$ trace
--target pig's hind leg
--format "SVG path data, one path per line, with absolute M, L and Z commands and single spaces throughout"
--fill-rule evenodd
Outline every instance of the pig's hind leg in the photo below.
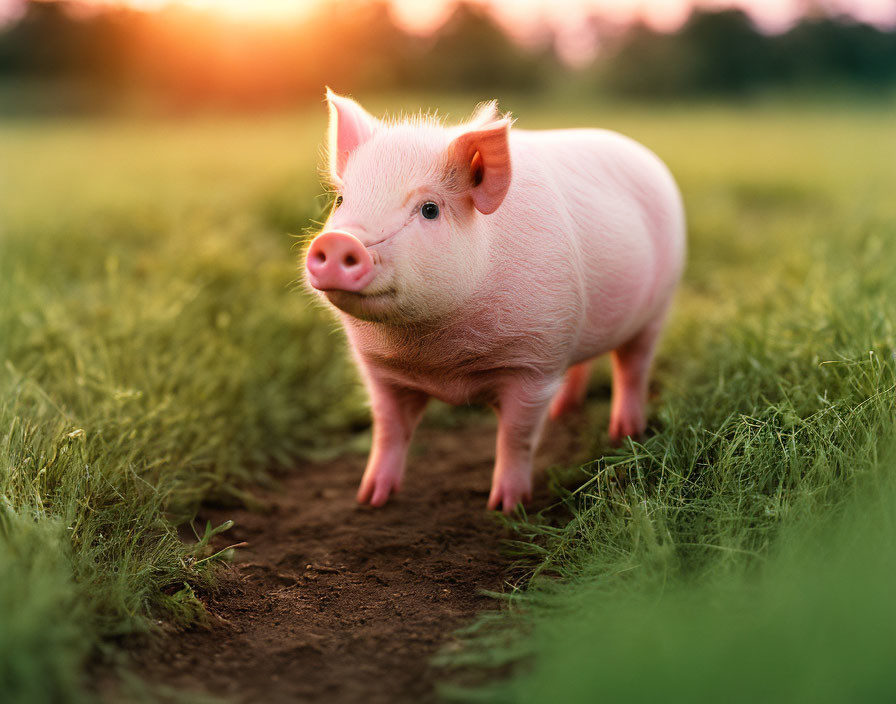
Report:
M 661 315 L 648 324 L 632 338 L 612 352 L 613 383 L 609 434 L 612 442 L 617 445 L 626 437 L 640 437 L 646 429 L 646 410 L 649 375 L 654 354 L 665 316 Z
M 587 390 L 590 370 L 592 362 L 589 360 L 572 366 L 566 373 L 563 385 L 554 397 L 551 403 L 549 413 L 551 420 L 557 420 L 563 416 L 581 409 Z
M 367 381 L 370 392 L 373 417 L 373 441 L 367 465 L 357 495 L 358 502 L 379 506 L 385 504 L 391 494 L 400 488 L 405 468 L 408 449 L 415 429 L 425 409 L 429 398 L 427 394 L 412 389 L 398 388 L 372 379 Z

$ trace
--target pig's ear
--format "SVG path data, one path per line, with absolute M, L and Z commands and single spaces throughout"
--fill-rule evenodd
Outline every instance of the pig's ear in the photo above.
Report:
M 337 182 L 341 180 L 350 154 L 361 145 L 370 139 L 377 127 L 378 121 L 353 100 L 336 94 L 327 88 L 326 96 L 329 106 L 330 115 L 328 137 L 329 168 L 331 177 Z
M 449 147 L 448 154 L 449 173 L 452 181 L 461 189 L 469 189 L 475 208 L 484 214 L 490 214 L 497 210 L 507 193 L 511 180 L 511 165 L 509 143 L 510 118 L 506 117 L 486 124 L 473 127 L 454 139 Z

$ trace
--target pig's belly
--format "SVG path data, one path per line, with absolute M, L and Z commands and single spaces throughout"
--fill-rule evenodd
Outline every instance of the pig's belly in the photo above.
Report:
M 648 325 L 664 315 L 675 287 L 666 284 L 663 291 L 657 292 L 652 286 L 631 292 L 630 305 L 619 305 L 608 308 L 605 300 L 597 295 L 586 316 L 582 332 L 576 344 L 572 348 L 569 365 L 571 366 L 604 354 L 616 349 L 630 340 Z
M 640 307 L 627 311 L 618 319 L 607 319 L 603 315 L 587 321 L 577 344 L 573 346 L 569 366 L 600 356 L 613 350 L 624 344 L 637 334 L 656 314 L 651 310 Z
M 461 369 L 454 369 L 422 374 L 405 371 L 404 373 L 391 371 L 385 373 L 389 380 L 399 386 L 419 390 L 438 400 L 452 405 L 479 404 L 492 404 L 497 401 L 502 384 L 512 372 L 506 369 L 468 371 Z
M 637 334 L 657 313 L 657 299 L 654 295 L 652 281 L 642 276 L 634 276 L 625 281 L 602 287 L 596 287 L 587 292 L 582 329 L 575 344 L 571 347 L 570 366 L 614 350 Z
M 664 314 L 674 293 L 680 274 L 682 262 L 681 237 L 674 232 L 660 237 L 653 237 L 645 230 L 637 230 L 598 251 L 596 256 L 585 247 L 583 262 L 586 281 L 581 331 L 572 347 L 570 365 L 610 352 L 630 340 L 646 326 Z

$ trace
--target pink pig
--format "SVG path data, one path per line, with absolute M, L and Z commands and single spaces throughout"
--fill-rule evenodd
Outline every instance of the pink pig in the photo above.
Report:
M 596 129 L 533 131 L 512 129 L 510 116 L 498 114 L 495 101 L 480 106 L 468 123 L 450 128 L 429 117 L 378 121 L 353 100 L 329 92 L 329 176 L 338 194 L 324 230 L 311 243 L 306 256 L 307 282 L 337 308 L 372 401 L 373 445 L 357 496 L 359 502 L 380 506 L 400 487 L 411 437 L 430 396 L 452 404 L 485 402 L 499 414 L 496 459 L 488 508 L 508 511 L 531 498 L 533 457 L 548 412 L 554 419 L 582 404 L 592 359 L 612 350 L 613 384 L 610 436 L 615 441 L 644 432 L 648 377 L 655 346 L 682 270 L 685 250 L 684 212 L 677 186 L 664 164 L 649 150 L 620 134 Z

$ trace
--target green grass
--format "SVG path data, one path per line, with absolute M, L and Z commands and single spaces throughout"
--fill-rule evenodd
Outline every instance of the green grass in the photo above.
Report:
M 296 458 L 345 449 L 349 430 L 366 421 L 361 394 L 333 327 L 297 290 L 296 238 L 321 209 L 315 166 L 320 121 L 284 117 L 255 127 L 239 122 L 138 124 L 109 122 L 5 124 L 0 132 L 0 160 L 4 165 L 2 253 L 0 263 L 0 683 L 3 702 L 78 701 L 84 660 L 105 637 L 148 628 L 153 618 L 179 621 L 194 615 L 188 584 L 205 584 L 213 575 L 205 544 L 183 546 L 174 527 L 191 516 L 202 497 L 247 501 L 246 487 L 273 468 L 295 466 Z
M 681 182 L 689 211 L 691 248 L 686 279 L 658 361 L 652 435 L 613 454 L 596 441 L 594 462 L 578 472 L 584 486 L 567 498 L 569 523 L 548 524 L 536 516 L 518 526 L 531 578 L 500 614 L 481 620 L 451 662 L 500 667 L 500 675 L 454 696 L 510 701 L 685 698 L 892 699 L 893 590 L 893 465 L 896 297 L 896 133 L 886 106 L 789 105 L 639 107 L 619 105 L 528 104 L 509 99 L 521 127 L 598 124 L 622 130 L 648 144 L 667 160 Z M 248 119 L 12 121 L 0 125 L 0 474 L 0 689 L 4 702 L 89 701 L 83 666 L 113 635 L 150 629 L 154 618 L 183 624 L 198 613 L 190 588 L 214 580 L 214 562 L 204 541 L 184 546 L 175 530 L 205 497 L 251 502 L 251 487 L 275 467 L 294 467 L 298 458 L 363 446 L 364 400 L 333 324 L 297 288 L 296 237 L 322 209 L 315 167 L 326 115 L 318 105 L 308 113 Z M 470 106 L 408 97 L 374 102 L 374 108 L 434 106 L 459 117 Z

